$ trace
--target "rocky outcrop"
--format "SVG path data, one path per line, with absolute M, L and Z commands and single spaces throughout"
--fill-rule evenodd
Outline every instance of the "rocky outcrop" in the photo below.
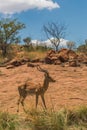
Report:
M 75 64 L 75 58 L 76 60 L 78 56 L 74 51 L 66 49 L 62 49 L 57 52 L 53 50 L 50 50 L 47 54 L 45 58 L 45 63 L 50 64 L 60 65 L 62 63 L 69 62 L 72 58 L 73 64 Z M 71 65 L 71 62 L 69 64 Z M 72 66 L 76 66 L 74 65 L 72 65 Z
M 63 48 L 65 49 L 62 49 L 58 51 L 51 50 L 47 52 L 46 57 L 42 59 L 38 58 L 37 58 L 30 60 L 29 58 L 25 58 L 17 59 L 16 58 L 5 64 L 5 67 L 7 67 L 7 69 L 12 68 L 26 64 L 27 64 L 28 67 L 35 67 L 35 64 L 41 63 L 52 64 L 57 65 L 75 67 L 80 66 L 84 64 L 87 65 L 87 55 L 83 54 L 77 55 L 75 51 L 67 49 Z
M 87 66 L 87 55 L 83 54 L 80 54 L 78 58 L 78 61 L 82 63 L 82 64 L 86 64 Z
M 26 58 L 24 59 L 14 59 L 9 62 L 6 67 L 8 69 L 20 66 L 25 64 L 30 61 L 27 57 L 27 60 Z

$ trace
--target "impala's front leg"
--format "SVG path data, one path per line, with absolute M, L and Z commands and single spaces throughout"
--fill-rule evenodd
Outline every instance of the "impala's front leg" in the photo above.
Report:
M 46 105 L 44 97 L 44 94 L 41 94 L 41 98 L 45 108 L 46 108 L 47 110 Z
M 21 105 L 22 105 L 24 111 L 25 111 L 24 104 L 24 103 L 26 96 L 22 97 L 21 101 Z

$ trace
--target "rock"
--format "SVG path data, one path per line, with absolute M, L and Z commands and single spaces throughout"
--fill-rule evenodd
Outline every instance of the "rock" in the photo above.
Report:
M 24 64 L 30 61 L 30 59 L 28 58 L 24 58 L 20 60 L 23 65 L 24 62 Z
M 54 50 L 50 50 L 49 52 L 48 50 L 47 56 L 46 56 L 44 61 L 46 61 L 44 62 L 48 64 L 52 64 L 56 61 L 54 60 L 57 60 L 57 56 L 55 56 L 56 52 Z
M 56 53 L 56 51 L 55 50 L 51 50 L 47 52 L 47 56 L 50 56 Z
M 40 58 L 36 58 L 30 61 L 33 63 L 40 62 Z
M 59 55 L 58 59 L 62 62 L 67 62 L 69 59 L 67 55 L 61 54 L 63 55 Z
M 50 57 L 45 57 L 45 63 L 50 64 L 52 64 L 53 63 Z
M 58 53 L 59 54 L 59 58 L 61 61 L 62 62 L 66 62 L 70 59 L 77 59 L 78 55 L 72 50 L 65 49 L 61 49 Z
M 77 67 L 78 65 L 77 66 L 77 61 L 76 60 L 72 60 L 70 61 L 69 62 L 69 66 L 72 67 Z
M 19 66 L 23 65 L 30 61 L 29 58 L 24 58 L 20 59 L 15 59 L 11 60 L 8 64 L 8 65 L 12 66 L 11 65 L 16 67 Z
M 31 68 L 39 66 L 39 64 L 28 62 L 27 65 L 27 67 L 33 67 Z
M 27 67 L 35 67 L 35 65 L 29 62 L 27 63 Z
M 12 61 L 11 61 L 10 65 L 17 66 L 23 65 L 22 64 L 20 60 L 14 60 Z
M 61 61 L 59 60 L 57 60 L 53 63 L 56 65 L 61 65 Z
M 5 68 L 7 69 L 11 69 L 15 67 L 13 65 L 9 65 Z
M 45 58 L 45 63 L 49 64 L 53 64 L 58 65 L 62 63 L 65 63 L 72 59 L 73 60 L 77 60 L 78 56 L 73 50 L 69 50 L 69 49 L 64 48 L 58 51 L 51 50 L 49 51 L 48 52 Z M 70 61 L 70 66 L 77 66 L 75 65 L 75 61 L 73 61 L 74 63 L 71 63 Z M 74 65 L 71 65 L 72 64 Z

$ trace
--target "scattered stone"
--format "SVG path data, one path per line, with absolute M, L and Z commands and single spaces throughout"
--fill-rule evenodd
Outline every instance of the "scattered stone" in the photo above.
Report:
M 35 64 L 33 64 L 29 62 L 28 64 L 27 62 L 27 67 L 35 67 Z
M 5 68 L 7 69 L 11 69 L 15 67 L 13 65 L 9 65 Z
M 54 63 L 54 65 L 61 65 L 61 61 L 60 60 L 56 60 Z
M 69 62 L 69 66 L 72 67 L 77 67 L 78 65 L 77 66 L 77 61 L 76 60 L 72 60 L 70 61 Z
M 33 67 L 31 68 L 36 67 L 39 65 L 34 63 L 28 62 L 27 65 L 27 67 Z
M 35 63 L 40 61 L 40 58 L 36 58 L 30 61 L 33 63 Z

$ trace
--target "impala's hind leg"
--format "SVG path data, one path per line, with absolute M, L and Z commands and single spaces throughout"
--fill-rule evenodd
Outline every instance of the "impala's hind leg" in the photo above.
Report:
M 21 102 L 22 97 L 20 96 L 17 103 L 18 107 L 17 112 L 19 112 L 19 106 Z
M 23 97 L 21 95 L 19 99 L 18 100 L 18 104 L 17 102 L 18 107 L 17 112 L 19 112 L 19 108 L 20 102 L 22 106 L 25 111 L 24 106 L 24 101 L 26 97 L 27 96 Z
M 36 96 L 36 109 L 38 104 L 38 99 L 39 95 L 37 93 Z

